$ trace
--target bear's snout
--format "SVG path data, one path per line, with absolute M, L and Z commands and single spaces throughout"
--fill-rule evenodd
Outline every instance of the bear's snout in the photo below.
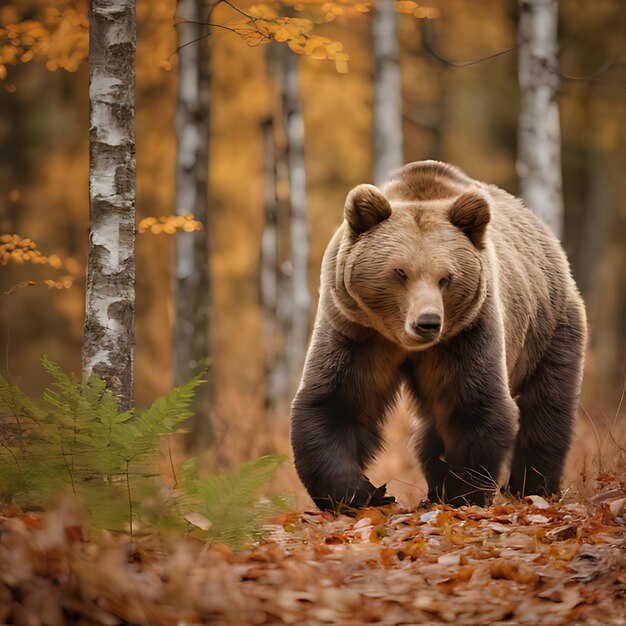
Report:
M 414 333 L 429 338 L 439 333 L 441 329 L 442 322 L 441 315 L 437 312 L 428 312 L 420 315 L 416 321 L 414 321 L 411 327 Z
M 420 343 L 430 343 L 437 339 L 441 331 L 442 323 L 442 315 L 437 311 L 431 310 L 427 310 L 419 313 L 417 317 L 409 318 L 406 323 L 405 328 L 407 335 Z

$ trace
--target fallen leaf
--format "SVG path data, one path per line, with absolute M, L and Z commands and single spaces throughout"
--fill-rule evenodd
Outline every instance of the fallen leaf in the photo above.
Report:
M 551 508 L 551 505 L 542 497 L 538 495 L 531 495 L 526 497 L 525 496 L 525 501 L 529 501 L 534 507 L 538 509 L 545 510 Z
M 209 531 L 212 526 L 212 522 L 207 518 L 201 514 L 196 512 L 188 512 L 184 517 L 187 522 L 196 527 L 204 531 Z
M 622 498 L 612 501 L 609 505 L 609 509 L 610 513 L 614 518 L 623 517 L 625 516 L 626 506 L 626 498 Z
M 504 560 L 500 559 L 493 562 L 490 566 L 490 574 L 493 579 L 504 579 L 509 580 L 526 585 L 536 585 L 539 581 L 539 576 L 529 567 L 522 563 L 510 560 Z

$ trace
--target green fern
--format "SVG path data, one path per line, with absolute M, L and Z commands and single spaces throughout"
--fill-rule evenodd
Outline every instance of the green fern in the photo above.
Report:
M 26 508 L 44 508 L 57 496 L 69 490 L 80 500 L 94 527 L 117 531 L 182 528 L 182 517 L 192 512 L 204 516 L 213 524 L 207 536 L 240 549 L 262 536 L 262 522 L 293 505 L 284 497 L 259 498 L 256 491 L 269 481 L 286 457 L 268 456 L 246 463 L 235 473 L 223 472 L 199 478 L 197 461 L 193 458 L 185 464 L 181 473 L 178 496 L 166 502 L 162 494 L 163 484 L 158 473 L 158 456 L 162 437 L 182 431 L 182 425 L 192 414 L 191 407 L 197 386 L 203 383 L 204 371 L 189 382 L 157 400 L 147 410 L 119 412 L 118 403 L 103 381 L 94 377 L 83 384 L 44 356 L 41 363 L 53 380 L 45 389 L 41 403 L 35 403 L 16 387 L 0 376 L 0 500 L 13 501 Z
M 227 544 L 236 549 L 241 549 L 263 536 L 262 523 L 267 519 L 293 507 L 292 499 L 285 496 L 277 496 L 261 498 L 257 495 L 258 489 L 269 481 L 286 460 L 286 456 L 266 456 L 244 463 L 237 472 L 222 472 L 199 478 L 197 461 L 192 459 L 184 464 L 179 487 L 184 496 L 182 500 L 182 507 L 185 512 L 199 513 L 211 523 L 211 527 L 207 532 L 213 539 Z
M 41 406 L 33 402 L 17 388 L 0 376 L 0 497 L 30 508 L 45 507 L 51 499 L 69 489 L 80 499 L 96 527 L 114 530 L 132 530 L 133 524 L 144 527 L 150 524 L 155 510 L 162 518 L 159 490 L 161 486 L 157 469 L 159 444 L 164 436 L 181 431 L 181 424 L 190 417 L 195 388 L 203 382 L 204 371 L 189 382 L 157 400 L 147 410 L 119 412 L 118 402 L 102 381 L 94 377 L 83 384 L 45 357 L 41 360 L 44 367 L 53 380 L 44 392 Z

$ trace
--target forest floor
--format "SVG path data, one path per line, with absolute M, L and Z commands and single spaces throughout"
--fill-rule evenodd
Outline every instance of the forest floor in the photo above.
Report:
M 626 488 L 620 477 L 605 472 L 583 503 L 569 494 L 555 504 L 534 496 L 521 502 L 503 499 L 489 508 L 465 507 L 454 509 L 432 504 L 407 511 L 398 506 L 360 511 L 355 517 L 335 517 L 319 512 L 286 513 L 270 523 L 266 540 L 239 554 L 222 545 L 211 546 L 190 538 L 168 546 L 152 535 L 130 544 L 128 538 L 104 534 L 95 542 L 85 541 L 80 519 L 69 505 L 38 515 L 7 510 L 0 518 L 0 622 L 9 624 L 180 625 L 208 623 L 245 625 L 276 624 L 453 624 L 457 625 L 516 624 L 626 624 Z

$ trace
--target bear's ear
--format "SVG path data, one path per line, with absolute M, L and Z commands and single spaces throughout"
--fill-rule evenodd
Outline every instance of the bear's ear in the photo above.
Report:
M 485 236 L 486 228 L 490 220 L 490 209 L 487 199 L 480 192 L 471 191 L 462 195 L 455 201 L 450 210 L 449 217 L 451 223 L 462 231 L 478 249 L 483 249 L 485 245 Z
M 388 200 L 377 187 L 367 184 L 361 184 L 351 190 L 347 197 L 344 210 L 344 215 L 351 229 L 358 234 L 365 232 L 377 224 L 388 218 L 391 214 L 391 206 Z

